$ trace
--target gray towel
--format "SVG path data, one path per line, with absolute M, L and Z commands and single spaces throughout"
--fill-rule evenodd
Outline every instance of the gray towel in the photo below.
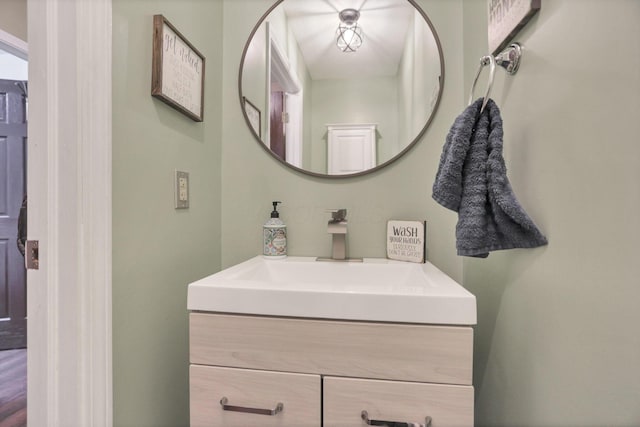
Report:
M 490 251 L 518 248 L 532 248 L 547 244 L 547 240 L 519 204 L 509 182 L 502 152 L 503 144 L 503 130 L 500 112 L 494 101 L 489 99 L 481 115 L 482 97 L 465 109 L 461 115 L 457 117 L 447 136 L 433 188 L 433 197 L 439 204 L 458 213 L 458 222 L 456 227 L 457 249 L 458 255 L 486 258 Z

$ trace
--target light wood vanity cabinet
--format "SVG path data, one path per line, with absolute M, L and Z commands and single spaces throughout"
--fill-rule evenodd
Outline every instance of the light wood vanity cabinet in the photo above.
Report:
M 324 320 L 235 315 L 192 312 L 190 316 L 190 379 L 191 427 L 289 426 L 302 427 L 361 427 L 367 425 L 363 417 L 363 410 L 370 420 L 420 423 L 426 425 L 425 417 L 432 417 L 432 427 L 473 427 L 472 346 L 473 332 L 471 327 Z M 257 412 L 274 412 L 279 402 L 283 404 L 283 411 L 270 415 L 225 410 L 220 402 L 224 397 L 227 405 Z
M 321 414 L 321 377 L 317 375 L 300 374 L 194 365 L 190 366 L 191 411 L 191 425 L 212 427 L 243 426 L 320 426 Z M 274 415 L 257 414 L 224 410 L 220 402 L 225 397 L 227 405 L 271 411 Z M 278 412 L 278 403 L 283 405 L 282 411 Z

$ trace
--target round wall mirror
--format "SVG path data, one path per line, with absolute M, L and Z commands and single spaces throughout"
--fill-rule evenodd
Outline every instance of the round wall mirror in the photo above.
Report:
M 361 175 L 384 167 L 408 152 L 426 131 L 439 104 L 444 80 L 444 64 L 441 46 L 437 34 L 425 12 L 412 0 L 279 0 L 271 7 L 255 26 L 245 46 L 239 71 L 239 93 L 245 119 L 252 133 L 267 152 L 294 169 L 315 176 L 340 177 Z

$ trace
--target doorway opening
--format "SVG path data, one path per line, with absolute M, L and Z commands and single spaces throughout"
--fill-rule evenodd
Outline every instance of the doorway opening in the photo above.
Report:
M 269 117 L 267 124 L 268 145 L 273 153 L 282 160 L 296 167 L 302 167 L 302 135 L 303 89 L 297 76 L 290 64 L 285 52 L 276 40 L 267 21 L 268 46 L 267 51 L 268 74 L 269 78 L 267 84 L 268 93 L 267 94 Z
M 24 242 L 20 235 L 26 239 L 26 192 L 27 130 L 28 98 L 27 89 L 28 69 L 26 43 L 0 30 L 0 427 L 26 427 L 27 336 L 26 317 L 26 272 L 24 260 Z

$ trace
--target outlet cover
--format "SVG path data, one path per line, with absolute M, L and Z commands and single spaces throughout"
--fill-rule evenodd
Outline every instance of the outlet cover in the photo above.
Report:
M 181 171 L 175 170 L 175 209 L 185 209 L 189 208 L 189 176 L 188 172 Z

